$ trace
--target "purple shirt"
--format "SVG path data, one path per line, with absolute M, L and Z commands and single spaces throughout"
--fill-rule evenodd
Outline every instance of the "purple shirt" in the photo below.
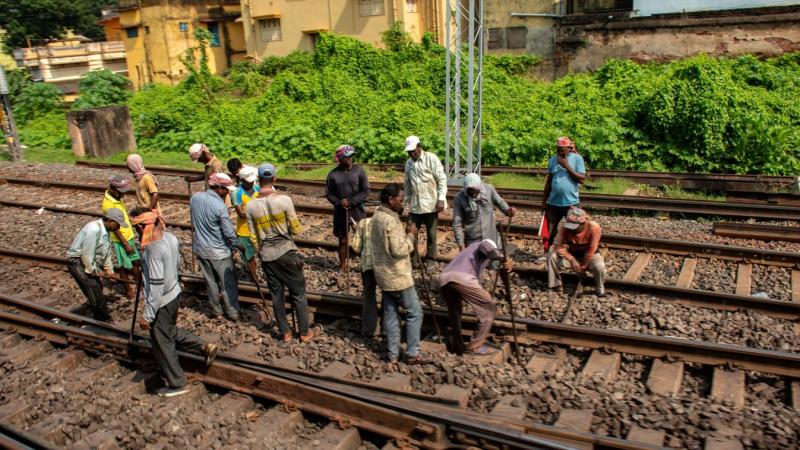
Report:
M 498 248 L 487 240 L 484 240 L 470 245 L 462 251 L 451 261 L 440 275 L 440 286 L 450 283 L 481 287 L 479 282 L 480 272 L 488 266 L 490 260 L 503 260 L 503 254 Z

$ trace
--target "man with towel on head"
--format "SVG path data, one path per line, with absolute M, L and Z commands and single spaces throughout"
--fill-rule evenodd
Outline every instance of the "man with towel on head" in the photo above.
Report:
M 476 242 L 488 239 L 496 243 L 499 242 L 494 211 L 495 206 L 501 210 L 507 217 L 513 217 L 516 213 L 516 209 L 509 206 L 499 195 L 493 186 L 482 182 L 479 174 L 471 173 L 465 176 L 463 189 L 456 195 L 453 205 L 453 220 L 452 224 L 455 240 L 460 250 Z
M 132 154 L 127 157 L 126 163 L 129 170 L 134 176 L 136 180 L 136 197 L 138 206 L 147 208 L 161 212 L 159 201 L 159 196 L 158 183 L 153 174 L 144 168 L 142 156 L 136 154 Z

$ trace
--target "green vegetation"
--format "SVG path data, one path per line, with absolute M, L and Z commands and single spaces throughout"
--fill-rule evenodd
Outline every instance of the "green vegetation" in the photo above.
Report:
M 61 38 L 65 36 L 68 30 L 92 39 L 100 39 L 104 37 L 104 31 L 99 22 L 101 15 L 101 8 L 110 4 L 116 4 L 116 1 L 100 0 L 0 0 L 0 27 L 7 31 L 2 37 L 4 48 L 9 49 L 28 46 L 29 39 L 35 45 L 40 45 L 48 39 Z
M 82 76 L 79 82 L 79 99 L 72 105 L 71 109 L 75 110 L 82 109 L 88 109 L 109 106 L 123 105 L 128 100 L 130 93 L 126 89 L 129 84 L 129 80 L 125 77 L 114 73 L 106 69 L 91 71 Z
M 705 55 L 666 64 L 639 65 L 629 61 L 610 61 L 594 73 L 570 75 L 548 84 L 532 78 L 529 70 L 538 61 L 532 57 L 489 56 L 485 59 L 483 161 L 487 165 L 544 166 L 558 136 L 567 135 L 574 139 L 589 168 L 671 171 L 794 174 L 800 172 L 800 75 L 800 52 L 764 61 L 747 55 L 733 59 L 715 59 Z M 153 154 L 162 151 L 182 152 L 194 142 L 204 142 L 222 158 L 235 156 L 248 161 L 329 161 L 336 146 L 346 142 L 357 147 L 362 162 L 401 162 L 406 158 L 401 146 L 406 135 L 418 134 L 427 148 L 443 156 L 445 50 L 427 38 L 417 45 L 395 29 L 385 33 L 386 51 L 348 37 L 322 34 L 314 53 L 297 52 L 285 57 L 269 57 L 259 64 L 238 63 L 224 79 L 208 72 L 204 63 L 205 37 L 197 35 L 198 45 L 183 58 L 191 75 L 177 87 L 154 85 L 134 94 L 128 101 L 139 147 Z M 67 142 L 54 137 L 49 142 Z

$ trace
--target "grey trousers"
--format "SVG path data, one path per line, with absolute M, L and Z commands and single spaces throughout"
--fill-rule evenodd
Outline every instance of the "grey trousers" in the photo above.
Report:
M 180 365 L 177 351 L 184 351 L 202 355 L 205 343 L 198 337 L 188 331 L 176 326 L 177 315 L 180 304 L 180 294 L 178 297 L 157 311 L 154 321 L 150 325 L 150 334 L 152 342 L 152 352 L 158 366 L 169 387 L 178 388 L 186 385 L 187 381 L 184 371 Z
M 203 275 L 206 282 L 208 296 L 210 305 L 215 315 L 220 315 L 223 313 L 222 306 L 220 302 L 220 293 L 224 303 L 225 311 L 230 319 L 238 319 L 240 313 L 240 309 L 238 293 L 238 283 L 235 271 L 232 257 L 221 259 L 209 259 L 197 257 Z
M 562 270 L 570 270 L 571 266 L 568 260 L 560 256 L 555 252 L 549 252 L 547 263 L 548 273 L 548 287 L 552 288 L 562 286 L 560 274 Z M 605 292 L 604 287 L 604 282 L 606 271 L 603 255 L 596 253 L 591 259 L 588 267 L 588 271 L 594 277 L 597 293 Z
M 376 289 L 377 285 L 373 270 L 368 270 L 361 273 L 363 288 L 363 300 L 361 318 L 362 316 L 361 329 L 361 335 L 366 338 L 370 338 L 375 337 L 378 331 L 378 313 Z
M 102 287 L 99 278 L 86 273 L 84 266 L 79 258 L 69 258 L 68 269 L 70 273 L 87 299 L 94 319 L 102 321 L 107 321 L 111 319 L 108 309 L 106 305 L 106 300 L 102 293 Z

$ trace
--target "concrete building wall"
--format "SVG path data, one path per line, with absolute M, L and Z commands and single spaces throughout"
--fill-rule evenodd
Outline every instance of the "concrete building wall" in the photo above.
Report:
M 505 54 L 532 54 L 547 58 L 551 58 L 554 52 L 556 16 L 560 9 L 558 0 L 484 0 L 484 25 L 486 32 L 485 40 L 488 53 Z
M 147 83 L 176 84 L 186 76 L 187 71 L 181 60 L 189 49 L 198 45 L 194 37 L 195 29 L 205 28 L 213 32 L 216 37 L 209 47 L 209 67 L 213 73 L 221 74 L 227 71 L 231 64 L 244 58 L 246 50 L 241 24 L 234 20 L 239 17 L 240 6 L 237 2 L 201 1 L 176 1 L 153 0 L 140 2 L 122 1 L 119 6 L 120 23 L 128 57 L 128 70 L 133 84 L 136 89 Z
M 555 77 L 571 72 L 591 71 L 599 67 L 609 58 L 631 59 L 640 62 L 666 61 L 688 57 L 703 53 L 715 56 L 734 56 L 747 53 L 762 56 L 774 56 L 793 51 L 800 51 L 800 7 L 784 7 L 743 10 L 704 12 L 617 19 L 609 21 L 585 21 L 567 16 L 561 22 L 558 32 L 556 53 L 554 57 Z

